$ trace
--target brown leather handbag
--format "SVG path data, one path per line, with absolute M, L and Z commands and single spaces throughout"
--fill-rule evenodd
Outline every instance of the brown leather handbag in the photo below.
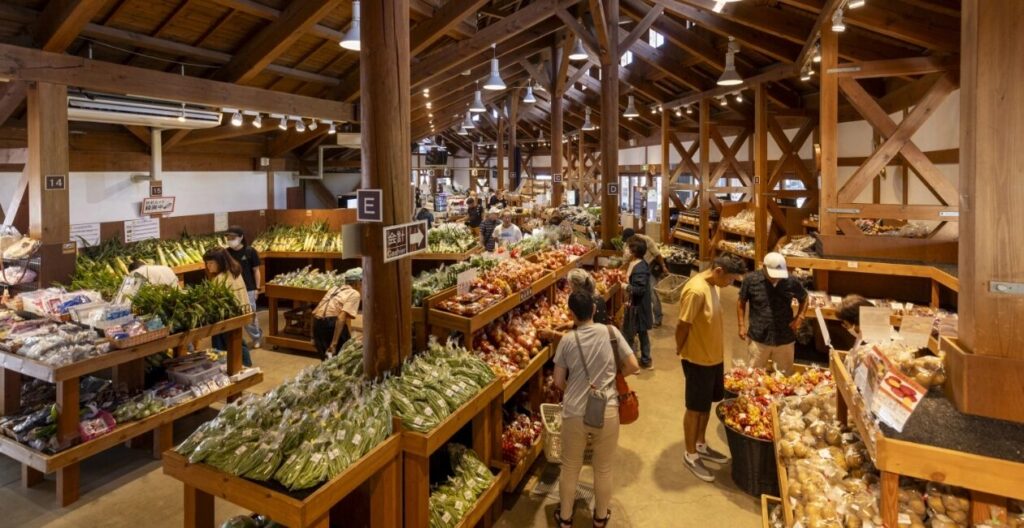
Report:
M 635 392 L 631 390 L 618 364 L 618 342 L 611 328 L 605 325 L 608 330 L 613 351 L 613 356 L 616 360 L 617 370 L 615 381 L 618 396 L 619 408 L 619 417 L 620 425 L 626 425 L 631 424 L 637 421 L 639 417 L 639 402 L 638 397 Z

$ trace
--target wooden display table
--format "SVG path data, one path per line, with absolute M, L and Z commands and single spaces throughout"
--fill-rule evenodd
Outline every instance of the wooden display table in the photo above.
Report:
M 57 384 L 57 407 L 62 410 L 57 423 L 57 440 L 62 443 L 78 438 L 78 418 L 80 377 L 112 367 L 115 381 L 127 385 L 129 389 L 141 388 L 144 357 L 171 349 L 180 349 L 200 339 L 224 333 L 228 334 L 227 375 L 233 375 L 241 370 L 242 329 L 251 319 L 252 315 L 245 315 L 126 349 L 114 350 L 106 354 L 67 365 L 56 367 L 17 355 L 0 352 L 0 365 L 3 369 L 3 389 L 0 393 L 0 407 L 5 415 L 15 413 L 20 409 L 21 374 Z M 120 424 L 110 433 L 76 445 L 52 455 L 38 451 L 7 437 L 0 437 L 0 452 L 21 463 L 23 484 L 28 487 L 40 482 L 46 473 L 57 472 L 57 500 L 59 505 L 67 506 L 79 499 L 79 464 L 82 460 L 151 431 L 156 431 L 154 438 L 154 455 L 158 457 L 172 445 L 173 422 L 218 401 L 228 399 L 261 382 L 263 374 L 257 373 L 210 393 L 163 410 L 144 419 Z M 62 412 L 72 408 L 77 412 Z
M 429 525 L 430 468 L 430 457 L 466 425 L 472 423 L 472 448 L 484 462 L 492 459 L 500 437 L 502 383 L 495 379 L 470 400 L 457 409 L 429 433 L 422 433 L 405 430 L 401 432 L 403 449 L 405 521 L 405 528 L 421 528 Z M 506 471 L 499 470 L 494 485 L 480 497 L 476 506 L 460 526 L 474 526 L 492 507 L 505 486 L 508 476 Z
M 475 255 L 482 253 L 483 249 L 481 246 L 477 245 L 466 252 L 456 253 L 434 253 L 430 252 L 420 253 L 411 256 L 410 259 L 414 261 L 452 262 L 460 262 L 468 259 Z
M 285 286 L 270 284 L 265 285 L 265 294 L 268 304 L 268 328 L 265 337 L 265 342 L 272 346 L 288 348 L 308 352 L 316 352 L 311 336 L 302 336 L 282 333 L 280 326 L 279 304 L 282 300 L 297 303 L 307 303 L 315 306 L 326 295 L 326 290 Z
M 990 507 L 1000 508 L 1005 522 L 1005 498 L 1024 499 L 1024 461 L 996 457 L 985 453 L 990 442 L 994 440 L 1024 445 L 1024 428 L 1016 427 L 1007 422 L 963 415 L 963 419 L 973 421 L 961 427 L 954 422 L 958 419 L 944 420 L 940 427 L 958 430 L 958 441 L 965 445 L 977 446 L 976 452 L 967 452 L 951 448 L 939 433 L 927 435 L 932 445 L 899 439 L 871 421 L 864 401 L 844 363 L 842 352 L 833 351 L 830 362 L 837 389 L 839 419 L 842 424 L 852 420 L 875 465 L 881 472 L 881 513 L 887 526 L 896 526 L 898 509 L 899 477 L 903 475 L 964 488 L 971 491 L 972 521 L 977 523 L 991 518 Z M 934 404 L 952 405 L 941 397 L 930 396 L 920 404 L 900 436 L 910 433 L 915 418 Z M 1012 430 L 1008 435 L 1004 430 L 996 431 L 996 427 Z M 1015 432 L 1019 438 L 1007 438 Z
M 399 525 L 402 516 L 400 452 L 401 436 L 395 433 L 334 478 L 310 490 L 291 492 L 274 483 L 265 483 L 234 476 L 202 463 L 190 464 L 185 457 L 172 451 L 165 455 L 163 466 L 164 473 L 184 483 L 185 528 L 214 528 L 214 500 L 215 496 L 293 528 L 326 528 L 330 526 L 330 510 L 362 485 L 368 484 L 372 490 L 369 507 L 370 526 L 374 528 L 391 528 Z
M 556 282 L 556 275 L 551 272 L 547 272 L 525 289 L 511 294 L 504 299 L 488 307 L 473 317 L 467 317 L 447 312 L 435 307 L 430 308 L 428 317 L 431 326 L 462 332 L 469 339 L 473 333 L 482 329 L 495 320 L 532 298 L 552 285 Z M 443 301 L 458 294 L 455 289 L 450 289 L 438 294 L 436 301 Z
M 818 279 L 818 289 L 828 291 L 828 277 L 830 272 L 844 272 L 861 274 L 880 275 L 888 277 L 904 277 L 925 279 L 931 281 L 931 306 L 939 307 L 940 287 L 944 287 L 955 293 L 959 293 L 959 281 L 957 277 L 948 271 L 934 266 L 904 263 L 885 262 L 881 261 L 798 257 L 786 256 L 787 264 L 789 268 L 805 268 L 815 271 Z

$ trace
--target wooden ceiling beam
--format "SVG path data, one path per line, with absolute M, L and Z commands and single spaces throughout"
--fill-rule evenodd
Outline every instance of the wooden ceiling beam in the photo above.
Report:
M 266 125 L 261 128 L 257 128 L 248 124 L 238 127 L 228 124 L 213 128 L 193 131 L 188 137 L 179 141 L 178 146 L 183 147 L 189 145 L 214 141 L 269 133 L 277 128 L 272 126 Z
M 154 98 L 188 102 L 215 107 L 237 107 L 240 102 L 253 111 L 315 117 L 337 121 L 351 121 L 354 115 L 352 106 L 340 102 L 269 91 L 251 87 L 105 62 L 4 44 L 0 44 L 0 79 L 35 82 L 47 82 L 118 94 L 130 94 Z
M 576 37 L 580 38 L 585 48 L 595 57 L 600 57 L 601 53 L 600 44 L 594 35 L 575 17 L 565 9 L 558 9 L 555 13 L 560 20 L 569 28 Z M 574 40 L 569 46 L 574 46 Z
M 725 37 L 733 36 L 743 45 L 779 61 L 792 63 L 800 53 L 800 47 L 789 40 L 771 34 L 767 34 L 735 21 L 733 17 L 711 11 L 711 9 L 699 9 L 693 5 L 680 0 L 654 0 L 664 5 L 668 10 L 694 22 L 711 31 Z M 735 5 L 729 9 L 736 9 Z
M 440 2 L 436 0 L 410 0 L 410 16 L 414 19 L 428 19 L 434 17 L 443 6 L 439 7 Z M 456 39 L 464 39 L 473 35 L 477 30 L 476 24 L 468 20 L 462 19 L 449 31 L 448 35 Z
M 607 18 L 602 0 L 589 0 L 589 4 L 592 21 L 593 26 L 600 52 L 599 56 L 601 59 L 602 64 L 611 64 L 619 60 L 618 57 L 613 57 L 609 55 L 610 45 L 610 39 L 615 38 L 615 35 L 610 35 L 608 28 Z
M 279 10 L 252 0 L 208 0 L 214 3 L 264 20 L 275 21 L 283 16 L 283 12 Z M 344 36 L 343 32 L 331 28 L 315 22 L 308 30 L 309 33 L 318 37 L 336 42 L 340 42 Z
M 724 52 L 719 50 L 712 44 L 693 31 L 674 21 L 670 16 L 659 16 L 652 25 L 655 30 L 665 36 L 666 40 L 695 56 L 719 71 L 724 70 Z M 642 0 L 620 0 L 620 5 L 624 13 L 636 20 L 640 20 L 645 17 L 645 13 L 657 7 L 665 7 L 661 2 L 652 7 Z
M 512 15 L 483 28 L 471 37 L 425 55 L 413 66 L 411 75 L 414 89 L 431 83 L 444 76 L 446 72 L 460 67 L 464 68 L 467 62 L 487 50 L 493 44 L 499 45 L 512 38 L 533 28 L 550 16 L 554 9 L 573 5 L 580 0 L 537 0 L 528 6 L 517 11 Z M 555 30 L 557 26 L 543 34 L 548 35 Z
M 234 55 L 231 61 L 216 72 L 212 77 L 216 80 L 240 83 L 249 82 L 258 75 L 301 37 L 303 33 L 314 26 L 334 9 L 341 4 L 341 0 L 299 0 L 291 3 L 276 20 L 264 28 L 246 42 Z
M 619 46 L 619 50 L 627 50 L 631 48 L 633 44 L 639 40 L 651 27 L 656 20 L 661 16 L 664 10 L 664 6 L 659 4 L 649 9 L 637 23 L 627 36 L 620 41 Z
M 580 106 L 591 108 L 593 119 L 599 119 L 601 114 L 600 109 L 600 99 L 588 98 L 586 93 L 573 89 L 566 92 L 567 101 Z M 636 120 L 620 119 L 620 127 L 625 128 L 635 133 L 647 138 L 651 133 L 651 128 L 643 122 L 643 118 Z M 620 110 L 625 108 L 621 100 L 618 105 Z
M 664 73 L 674 81 L 698 91 L 702 91 L 710 87 L 707 79 L 696 74 L 693 70 L 679 67 L 679 63 L 687 57 L 681 57 L 672 52 L 685 53 L 667 43 L 660 48 L 655 48 L 646 42 L 642 41 L 636 41 L 630 51 L 638 58 Z M 628 34 L 624 29 L 619 28 L 620 38 Z
M 450 0 L 434 13 L 432 17 L 416 24 L 410 31 L 411 55 L 415 56 L 456 27 L 469 16 L 489 2 L 489 0 Z

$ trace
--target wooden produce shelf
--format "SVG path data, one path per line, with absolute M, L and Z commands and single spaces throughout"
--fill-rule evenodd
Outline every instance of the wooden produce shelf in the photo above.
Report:
M 840 420 L 850 418 L 867 446 L 873 462 L 882 474 L 881 513 L 886 526 L 896 526 L 898 507 L 898 480 L 901 475 L 934 481 L 971 490 L 972 515 L 975 523 L 987 518 L 988 505 L 1005 501 L 1003 497 L 1024 500 L 1024 488 L 1021 484 L 1024 473 L 1024 462 L 1016 461 L 903 440 L 887 436 L 880 427 L 869 421 L 863 397 L 859 394 L 850 372 L 846 369 L 841 352 L 833 351 L 830 360 L 831 368 L 838 391 Z M 966 442 L 983 441 L 988 433 L 980 427 L 972 432 L 979 436 Z
M 233 476 L 205 464 L 190 464 L 184 456 L 174 452 L 167 453 L 164 458 L 163 469 L 165 474 L 183 482 L 185 490 L 185 527 L 214 527 L 214 496 L 293 528 L 325 528 L 329 526 L 331 509 L 364 483 L 374 480 L 377 485 L 371 499 L 374 504 L 369 508 L 372 528 L 381 528 L 397 526 L 401 517 L 400 480 L 400 460 L 401 436 L 395 433 L 335 477 L 310 491 L 289 492 L 281 487 Z
M 197 263 L 189 264 L 178 266 L 172 267 L 173 272 L 177 275 L 181 275 L 192 272 L 206 270 L 205 262 L 199 262 Z
M 509 479 L 505 491 L 509 493 L 514 492 L 520 485 L 528 474 L 529 470 L 534 464 L 543 451 L 544 443 L 544 439 L 543 435 L 547 432 L 543 432 L 530 448 L 525 457 L 515 466 L 509 469 Z
M 793 505 L 789 493 L 789 487 L 788 472 L 781 453 L 778 439 L 783 438 L 780 431 L 778 410 L 776 402 L 770 405 L 774 440 L 773 445 L 775 453 L 781 503 L 783 510 L 786 527 L 792 527 L 794 523 Z
M 461 332 L 467 336 L 485 327 L 492 322 L 533 297 L 556 282 L 556 277 L 554 273 L 548 271 L 528 288 L 514 293 L 485 309 L 473 317 L 466 317 L 448 312 L 435 307 L 430 308 L 428 316 L 430 325 Z M 438 294 L 436 301 L 445 300 L 457 294 L 454 288 Z
M 264 340 L 268 345 L 307 352 L 316 352 L 311 336 L 303 336 L 294 334 L 282 333 L 280 329 L 279 303 L 283 300 L 293 302 L 315 304 L 319 303 L 327 292 L 327 290 L 267 284 L 264 291 L 268 301 L 268 328 Z
M 771 528 L 770 520 L 771 508 L 774 505 L 781 505 L 781 498 L 763 494 L 761 496 L 762 524 L 762 528 Z
M 123 443 L 131 439 L 164 426 L 172 426 L 174 421 L 207 407 L 216 402 L 238 394 L 262 382 L 263 378 L 262 373 L 258 373 L 202 396 L 165 409 L 146 418 L 118 425 L 109 433 L 51 455 L 38 451 L 7 437 L 0 436 L 0 452 L 40 472 L 51 473 Z M 169 449 L 172 445 L 160 445 L 158 449 Z
M 277 285 L 268 283 L 265 287 L 265 295 L 269 298 L 311 303 L 319 303 L 327 292 L 327 290 Z
M 468 512 L 461 520 L 457 526 L 459 528 L 474 528 L 490 513 L 497 500 L 499 499 L 509 480 L 509 473 L 505 468 L 491 470 L 495 473 L 495 479 L 487 489 L 477 500 L 473 509 Z
M 727 233 L 736 236 L 747 239 L 754 239 L 755 235 L 750 233 L 746 233 L 736 230 L 728 228 L 723 225 L 718 228 L 724 233 Z
M 260 259 L 274 258 L 283 259 L 329 259 L 344 260 L 342 253 L 334 252 L 302 252 L 268 251 L 260 253 Z
M 429 433 L 422 433 L 406 430 L 402 430 L 402 447 L 404 452 L 424 457 L 428 457 L 449 441 L 451 437 L 483 411 L 489 408 L 494 401 L 502 392 L 502 383 L 496 379 L 480 390 L 477 395 L 453 412 L 443 421 Z
M 698 236 L 680 229 L 674 229 L 672 235 L 674 239 L 693 244 L 700 245 L 700 240 Z
M 454 253 L 436 253 L 430 252 L 420 253 L 410 256 L 411 260 L 418 261 L 458 262 L 466 260 L 477 254 L 482 253 L 483 248 L 477 245 L 466 252 Z
M 930 279 L 955 292 L 959 292 L 959 282 L 958 278 L 936 267 L 926 265 L 872 261 L 841 259 L 797 257 L 787 256 L 787 265 L 792 268 L 805 268 L 814 270 L 833 271 L 907 277 L 916 277 Z
M 535 356 L 530 361 L 526 367 L 515 376 L 506 380 L 502 385 L 503 399 L 503 403 L 506 403 L 516 395 L 524 385 L 530 381 L 542 368 L 551 356 L 551 346 L 546 346 Z
M 186 345 L 194 341 L 243 327 L 251 321 L 252 314 L 241 316 L 196 329 L 169 335 L 165 338 L 145 343 L 135 347 L 117 350 L 112 349 L 109 353 L 61 366 L 55 366 L 15 354 L 0 351 L 0 367 L 51 383 L 66 381 L 122 364 L 173 348 Z

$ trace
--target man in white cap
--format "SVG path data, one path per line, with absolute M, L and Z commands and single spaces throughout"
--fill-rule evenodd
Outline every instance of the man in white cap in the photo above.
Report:
M 786 260 L 780 253 L 772 252 L 765 256 L 762 269 L 747 274 L 740 288 L 737 314 L 740 338 L 749 343 L 748 347 L 751 367 L 766 368 L 770 359 L 777 368 L 788 374 L 792 372 L 796 337 L 796 332 L 803 322 L 808 300 L 807 292 L 797 280 L 789 276 Z M 794 315 L 793 298 L 798 301 L 799 307 Z M 746 312 L 749 305 L 749 318 Z

